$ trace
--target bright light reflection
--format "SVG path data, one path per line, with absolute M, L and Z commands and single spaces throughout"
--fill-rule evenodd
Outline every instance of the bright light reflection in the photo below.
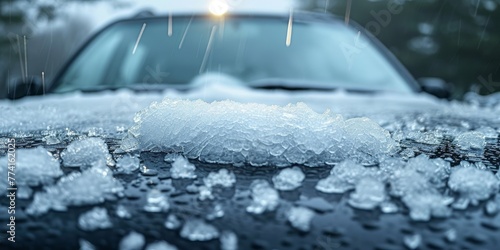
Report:
M 209 10 L 213 15 L 220 16 L 226 14 L 229 9 L 229 7 L 226 1 L 220 0 L 215 0 L 211 2 L 209 6 Z

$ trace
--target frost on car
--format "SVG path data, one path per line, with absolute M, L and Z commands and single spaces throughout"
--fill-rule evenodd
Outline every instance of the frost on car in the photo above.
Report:
M 206 21 L 203 16 L 174 16 L 173 41 L 161 48 L 153 38 L 159 34 L 168 40 L 168 17 L 124 21 L 112 26 L 85 47 L 56 81 L 51 95 L 0 102 L 1 168 L 0 188 L 7 189 L 8 144 L 15 139 L 17 192 L 16 208 L 18 247 L 76 248 L 163 249 L 336 249 L 450 248 L 493 249 L 498 245 L 500 196 L 499 155 L 500 108 L 498 101 L 469 96 L 467 102 L 445 101 L 418 92 L 410 75 L 364 35 L 359 34 L 364 50 L 360 57 L 372 60 L 375 64 L 344 57 L 341 46 L 353 41 L 358 33 L 335 18 L 296 13 L 294 35 L 288 48 L 285 39 L 289 15 L 285 14 L 270 17 L 228 16 L 222 33 L 219 21 Z M 310 35 L 337 34 L 332 39 L 340 46 L 334 58 L 321 55 L 323 50 L 304 45 L 312 41 L 300 31 Z M 262 29 L 271 35 L 277 30 L 275 45 L 259 42 L 262 37 L 243 39 L 237 36 L 258 34 Z M 235 38 L 234 51 L 218 54 L 226 41 Z M 177 56 L 185 45 L 200 49 L 185 53 L 193 58 Z M 304 57 L 287 58 L 287 48 Z M 4 196 L 1 209 L 6 212 L 10 202 Z M 238 58 L 238 51 L 260 52 Z M 139 43 L 137 37 L 145 22 L 147 26 Z M 246 29 L 241 34 L 230 29 Z M 318 39 L 317 46 L 328 46 Z M 115 56 L 108 54 L 113 49 L 117 50 Z M 183 70 L 173 70 L 184 65 Z

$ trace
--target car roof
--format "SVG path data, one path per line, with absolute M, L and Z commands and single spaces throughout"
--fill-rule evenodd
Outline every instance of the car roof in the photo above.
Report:
M 153 11 L 152 12 L 157 15 L 168 14 L 200 14 L 209 13 L 210 7 L 214 5 L 221 4 L 225 5 L 228 9 L 228 13 L 247 14 L 273 14 L 288 13 L 290 9 L 296 7 L 296 1 L 292 0 L 250 0 L 252 1 L 244 0 L 187 0 L 177 1 L 171 0 L 167 1 L 163 0 L 151 0 L 142 2 L 136 6 L 145 10 Z

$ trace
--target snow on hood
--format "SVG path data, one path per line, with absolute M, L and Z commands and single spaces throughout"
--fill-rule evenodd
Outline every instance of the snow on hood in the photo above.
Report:
M 0 120 L 0 134 L 14 134 L 21 135 L 37 131 L 49 131 L 65 129 L 69 132 L 108 134 L 112 136 L 123 132 L 134 125 L 134 114 L 148 107 L 151 103 L 163 100 L 195 100 L 200 99 L 207 102 L 230 100 L 236 101 L 235 105 L 257 103 L 268 105 L 277 105 L 283 107 L 287 105 L 302 102 L 315 112 L 323 113 L 329 110 L 332 116 L 339 114 L 346 118 L 368 117 L 392 132 L 406 126 L 413 130 L 421 131 L 419 119 L 441 116 L 451 115 L 467 122 L 472 122 L 479 119 L 486 119 L 494 123 L 500 122 L 500 117 L 494 108 L 484 108 L 473 105 L 443 101 L 424 94 L 379 93 L 369 94 L 348 93 L 341 91 L 303 91 L 265 90 L 251 89 L 239 83 L 226 79 L 212 79 L 208 81 L 201 81 L 192 83 L 200 86 L 190 91 L 167 90 L 162 93 L 138 93 L 128 90 L 122 90 L 88 94 L 76 93 L 30 97 L 17 101 L 0 100 L 0 116 L 9 118 Z M 470 130 L 470 126 L 465 126 L 455 132 L 463 132 Z

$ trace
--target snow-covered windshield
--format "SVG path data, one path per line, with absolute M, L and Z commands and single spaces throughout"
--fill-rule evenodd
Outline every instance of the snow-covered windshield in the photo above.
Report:
M 198 16 L 174 16 L 169 22 L 169 18 L 159 18 L 127 21 L 114 24 L 95 38 L 71 64 L 56 84 L 55 92 L 62 92 L 85 89 L 100 89 L 124 87 L 140 84 L 176 84 L 186 85 L 201 73 L 213 72 L 222 73 L 236 78 L 251 85 L 276 85 L 291 87 L 330 89 L 338 88 L 371 90 L 387 90 L 401 92 L 410 92 L 411 88 L 402 76 L 369 40 L 355 30 L 348 28 L 341 22 L 320 22 L 295 18 L 292 25 L 288 25 L 288 17 L 281 18 L 240 16 L 221 19 Z M 290 35 L 287 41 L 287 31 Z

